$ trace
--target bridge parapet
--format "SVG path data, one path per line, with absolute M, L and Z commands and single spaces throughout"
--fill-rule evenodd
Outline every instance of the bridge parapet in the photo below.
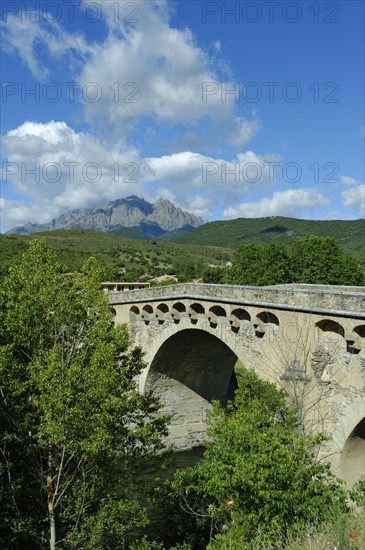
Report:
M 351 287 L 315 285 L 281 285 L 265 287 L 187 283 L 179 284 L 132 291 L 116 292 L 109 295 L 109 300 L 112 305 L 156 301 L 163 301 L 181 298 L 189 298 L 197 300 L 212 300 L 219 302 L 258 305 L 265 305 L 281 309 L 325 313 L 330 311 L 332 315 L 336 314 L 343 316 L 347 313 L 352 316 L 365 317 L 365 287 Z

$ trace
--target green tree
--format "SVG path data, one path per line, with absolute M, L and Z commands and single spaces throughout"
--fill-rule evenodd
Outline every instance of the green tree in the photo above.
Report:
M 130 264 L 127 268 L 125 272 L 122 276 L 123 281 L 135 282 L 139 280 L 144 274 L 145 273 L 145 269 L 140 265 L 134 264 Z
M 204 282 L 204 283 L 217 284 L 222 284 L 224 275 L 225 269 L 221 267 L 216 267 L 208 266 L 203 270 L 202 275 Z
M 16 549 L 42 549 L 50 546 L 52 550 L 62 541 L 62 548 L 103 549 L 128 547 L 128 534 L 130 529 L 147 524 L 146 512 L 137 499 L 136 472 L 162 448 L 161 436 L 165 431 L 165 418 L 157 418 L 158 402 L 137 392 L 135 378 L 144 366 L 140 349 L 127 353 L 128 340 L 125 328 L 114 326 L 109 305 L 105 296 L 99 289 L 100 272 L 93 258 L 84 263 L 83 273 L 65 277 L 53 251 L 46 248 L 45 240 L 32 240 L 21 263 L 11 269 L 1 288 L 0 332 L 0 501 L 1 513 L 0 546 Z
M 314 448 L 321 442 L 321 436 L 311 438 L 299 434 L 295 410 L 287 407 L 285 394 L 270 383 L 260 380 L 253 371 L 247 370 L 239 378 L 239 385 L 234 402 L 225 409 L 216 403 L 210 418 L 209 439 L 203 459 L 193 468 L 178 471 L 172 482 L 168 482 L 164 498 L 171 502 L 171 514 L 174 529 L 183 540 L 187 535 L 194 548 L 205 548 L 209 539 L 209 548 L 248 548 L 257 537 L 282 547 L 288 533 L 299 533 L 307 523 L 316 524 L 330 517 L 336 508 L 345 509 L 345 492 L 331 472 L 328 464 L 315 462 Z
M 201 277 L 203 270 L 203 265 L 200 259 L 187 258 L 175 260 L 172 265 L 172 272 L 178 277 L 180 282 L 186 282 L 190 281 L 195 278 Z
M 312 284 L 355 285 L 360 285 L 364 284 L 364 272 L 356 261 L 352 258 L 344 253 L 341 248 L 333 238 L 328 237 L 308 236 L 308 237 L 296 239 L 293 246 L 290 251 L 289 255 L 291 275 L 293 282 Z
M 248 243 L 244 243 L 236 250 L 231 267 L 227 269 L 224 279 L 225 283 L 232 284 L 262 286 L 279 284 L 289 282 L 290 278 L 288 255 L 286 247 L 280 243 L 270 243 L 266 245 L 260 245 Z
M 236 251 L 233 260 L 233 265 L 227 269 L 223 281 L 230 284 L 261 286 L 291 283 L 347 285 L 362 285 L 365 281 L 364 272 L 357 262 L 352 258 L 344 253 L 339 245 L 332 238 L 326 237 L 309 236 L 297 239 L 289 250 L 282 243 L 270 243 L 266 245 L 262 245 L 247 243 L 242 244 Z

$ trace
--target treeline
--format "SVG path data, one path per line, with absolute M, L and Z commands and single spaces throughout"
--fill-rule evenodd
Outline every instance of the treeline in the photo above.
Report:
M 235 252 L 231 266 L 225 269 L 213 269 L 204 278 L 205 282 L 260 286 L 294 283 L 362 286 L 365 282 L 365 273 L 355 259 L 345 254 L 339 245 L 332 238 L 326 237 L 309 236 L 304 238 L 298 238 L 290 248 L 280 243 L 273 243 L 262 245 L 246 243 L 241 245 Z

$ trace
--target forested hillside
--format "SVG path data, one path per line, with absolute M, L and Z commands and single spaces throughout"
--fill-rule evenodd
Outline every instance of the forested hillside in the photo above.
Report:
M 195 277 L 201 277 L 202 273 L 210 265 L 224 266 L 233 254 L 233 250 L 221 246 L 191 245 L 161 242 L 155 239 L 134 239 L 109 233 L 84 230 L 63 230 L 46 232 L 32 236 L 8 235 L 0 235 L 0 254 L 1 258 L 0 279 L 5 276 L 11 264 L 20 259 L 22 254 L 27 248 L 30 241 L 36 237 L 44 236 L 49 247 L 55 250 L 66 271 L 76 271 L 81 269 L 83 261 L 92 255 L 98 259 L 103 267 L 103 280 L 135 280 L 146 275 L 150 278 L 156 277 L 166 274 L 177 274 L 181 280 L 189 280 Z M 131 230 L 125 228 L 128 235 Z
M 311 235 L 297 238 L 293 236 L 282 238 L 278 225 L 260 230 L 265 239 L 243 240 L 239 246 L 231 240 L 232 246 L 225 245 L 223 239 L 220 245 L 176 242 L 163 242 L 157 239 L 133 239 L 111 233 L 82 230 L 56 231 L 43 233 L 48 246 L 56 251 L 65 272 L 78 272 L 87 257 L 93 255 L 99 260 L 103 268 L 102 276 L 105 281 L 150 281 L 154 284 L 166 283 L 166 277 L 161 282 L 159 277 L 170 276 L 170 282 L 181 282 L 197 280 L 201 282 L 255 285 L 267 285 L 298 282 L 317 284 L 363 284 L 364 276 L 359 266 L 364 267 L 364 237 L 357 234 L 362 230 L 360 221 L 349 222 L 353 238 L 351 242 L 347 235 L 338 238 Z M 6 275 L 9 268 L 27 248 L 28 243 L 36 236 L 0 235 L 1 264 L 0 279 Z M 208 228 L 224 222 L 213 222 Z M 341 246 L 341 241 L 346 242 L 348 246 Z M 205 225 L 195 231 L 203 231 Z M 228 267 L 233 260 L 233 268 Z M 218 243 L 217 237 L 211 239 Z M 274 234 L 280 235 L 273 239 Z
M 173 236 L 173 240 L 179 243 L 213 245 L 222 245 L 234 248 L 239 244 L 247 242 L 263 244 L 275 241 L 287 244 L 292 244 L 296 238 L 311 235 L 334 238 L 346 253 L 364 260 L 365 256 L 365 220 L 331 220 L 327 221 L 317 220 L 309 220 L 281 217 L 268 217 L 266 218 L 242 218 L 226 221 L 214 221 L 203 225 L 186 234 L 180 234 Z M 172 236 L 166 235 L 166 239 Z

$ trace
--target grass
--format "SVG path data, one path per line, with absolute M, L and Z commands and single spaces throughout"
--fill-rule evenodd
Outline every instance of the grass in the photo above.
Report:
M 335 516 L 330 524 L 325 525 L 318 529 L 308 528 L 299 539 L 290 542 L 285 546 L 285 550 L 364 550 L 365 546 L 365 513 L 352 513 Z M 350 538 L 350 534 L 353 535 L 354 538 Z
M 253 540 L 245 543 L 233 537 L 227 540 L 227 538 L 219 544 L 215 541 L 207 547 L 216 550 L 310 550 L 364 550 L 365 546 L 365 512 L 359 512 L 339 513 L 335 513 L 333 519 L 328 523 L 317 526 L 308 525 L 299 537 L 282 540 L 280 539 L 273 542 L 269 542 L 265 540 L 264 536 L 258 536 Z

